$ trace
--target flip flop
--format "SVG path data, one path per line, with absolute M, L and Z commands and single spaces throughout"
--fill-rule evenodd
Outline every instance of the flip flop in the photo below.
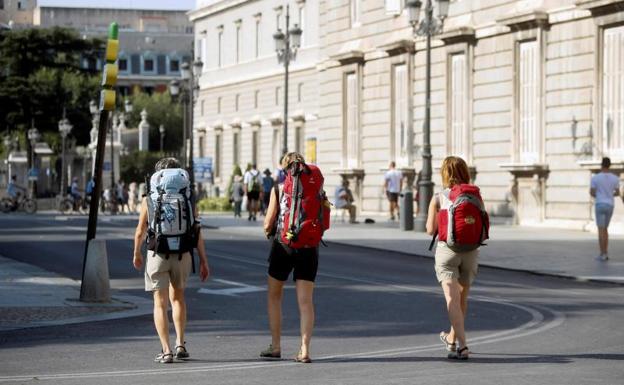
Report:
M 454 352 L 457 350 L 456 345 L 456 343 L 450 343 L 447 338 L 448 336 L 448 334 L 444 332 L 441 332 L 439 336 L 440 339 L 445 346 L 446 350 L 450 352 Z
M 267 349 L 263 350 L 260 354 L 260 357 L 266 359 L 281 359 L 281 351 L 275 351 L 272 345 L 269 345 Z
M 295 362 L 300 363 L 310 363 L 313 361 L 308 357 L 303 357 L 301 351 L 300 351 L 294 359 Z

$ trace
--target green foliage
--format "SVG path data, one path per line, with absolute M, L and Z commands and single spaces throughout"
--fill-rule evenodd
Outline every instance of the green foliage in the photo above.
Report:
M 197 204 L 199 210 L 204 212 L 209 211 L 219 211 L 224 212 L 232 210 L 232 205 L 227 197 L 212 197 L 210 198 L 205 198 L 199 201 Z
M 120 157 L 120 179 L 126 183 L 136 182 L 139 183 L 144 181 L 145 177 L 154 173 L 154 167 L 157 161 L 164 157 L 164 154 L 157 152 L 135 151 L 124 156 Z
M 103 41 L 96 39 L 83 39 L 72 29 L 54 27 L 49 29 L 33 29 L 0 31 L 0 106 L 0 130 L 5 132 L 10 129 L 17 129 L 23 138 L 32 121 L 41 132 L 58 132 L 58 123 L 66 107 L 67 117 L 74 127 L 72 135 L 76 137 L 80 145 L 88 142 L 91 125 L 88 104 L 91 99 L 97 98 L 99 83 L 99 75 L 80 69 L 80 58 L 94 58 L 103 54 Z
M 179 151 L 183 144 L 183 126 L 182 109 L 179 103 L 173 102 L 169 93 L 164 93 L 155 93 L 151 95 L 144 93 L 140 93 L 133 95 L 130 99 L 133 105 L 133 111 L 129 117 L 129 123 L 130 127 L 137 127 L 141 120 L 140 112 L 145 109 L 148 115 L 147 120 L 150 126 L 149 137 L 149 148 L 153 150 L 159 149 L 160 143 L 160 137 L 159 128 L 162 123 L 165 129 L 164 152 L 175 152 Z M 120 99 L 119 102 L 124 102 Z

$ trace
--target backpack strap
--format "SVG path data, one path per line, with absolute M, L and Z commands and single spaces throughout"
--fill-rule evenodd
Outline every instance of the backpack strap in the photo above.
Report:
M 438 235 L 438 231 L 437 228 L 433 235 L 428 250 L 430 251 L 432 250 L 435 243 L 436 239 Z

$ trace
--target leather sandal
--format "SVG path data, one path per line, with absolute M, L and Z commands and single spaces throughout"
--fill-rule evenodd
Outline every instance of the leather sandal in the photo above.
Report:
M 299 351 L 299 352 L 295 358 L 294 361 L 298 363 L 311 363 L 312 361 L 307 355 L 306 357 L 302 356 L 302 351 Z
M 448 334 L 444 332 L 440 332 L 439 338 L 445 346 L 446 350 L 449 352 L 454 352 L 457 350 L 456 343 L 454 342 L 449 342 L 447 338 L 448 336 Z

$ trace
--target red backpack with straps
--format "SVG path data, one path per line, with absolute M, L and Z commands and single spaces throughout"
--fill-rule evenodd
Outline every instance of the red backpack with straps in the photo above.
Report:
M 489 238 L 489 217 L 485 209 L 479 188 L 477 186 L 469 184 L 459 184 L 444 192 L 439 195 L 440 203 L 440 209 L 437 215 L 438 228 L 433 238 L 429 249 L 432 249 L 436 236 L 439 236 L 439 241 L 445 242 L 451 250 L 458 252 L 474 250 L 483 245 L 483 242 Z
M 324 177 L 318 167 L 295 161 L 288 170 L 284 183 L 282 195 L 282 224 L 279 234 L 279 238 L 282 243 L 294 249 L 318 247 L 324 233 L 329 228 L 330 220 L 330 204 L 323 189 Z

